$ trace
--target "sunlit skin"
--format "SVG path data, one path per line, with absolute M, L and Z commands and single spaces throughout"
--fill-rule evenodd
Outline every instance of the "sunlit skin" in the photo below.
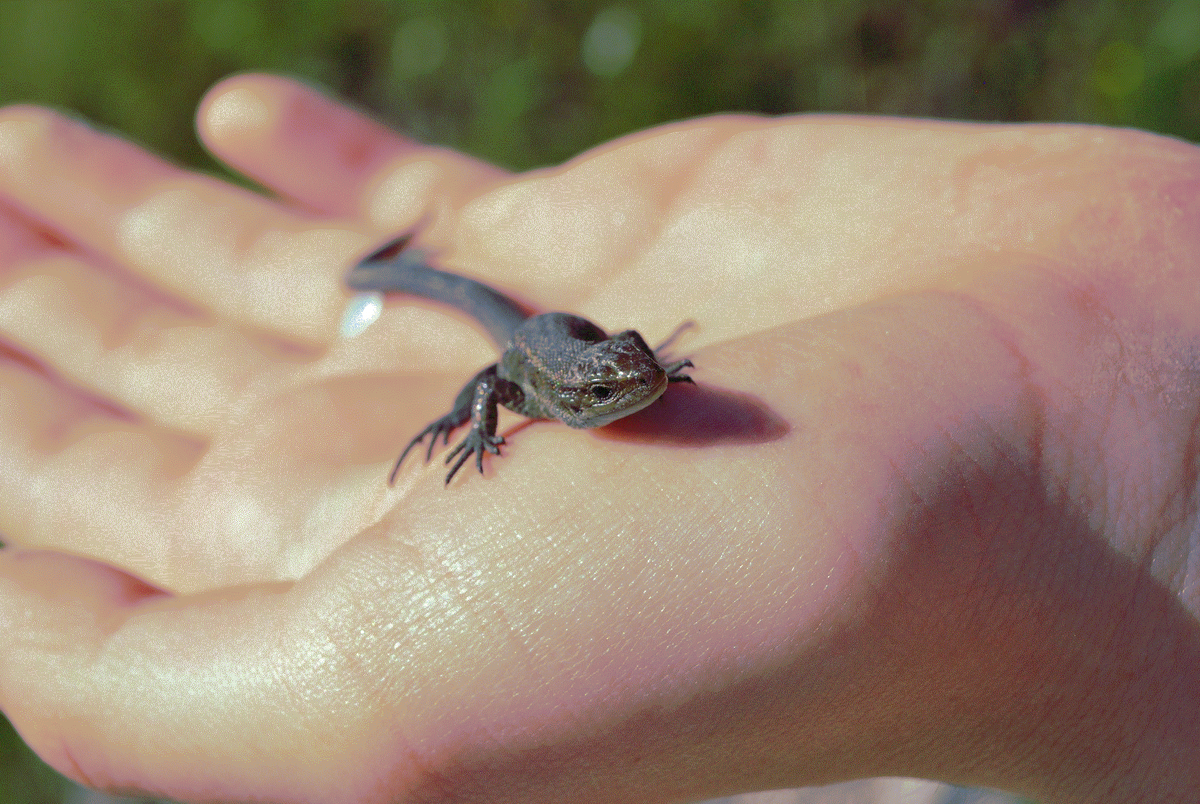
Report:
M 720 117 L 680 123 L 615 141 L 556 169 L 519 176 L 402 138 L 294 82 L 242 75 L 213 88 L 198 113 L 201 138 L 218 157 L 279 195 L 272 200 L 173 168 L 129 144 L 36 108 L 0 111 L 0 528 L 11 548 L 0 554 L 0 706 L 43 759 L 83 784 L 195 800 L 299 802 L 660 802 L 879 775 L 911 775 L 1015 790 L 1045 802 L 1185 802 L 1200 788 L 1200 541 L 1197 536 L 1200 376 L 1200 150 L 1168 139 L 1098 128 L 969 126 L 889 119 Z M 647 409 L 595 432 L 533 422 L 476 481 L 443 488 L 443 466 L 406 466 L 393 490 L 383 483 L 396 452 L 494 352 L 482 334 L 434 305 L 395 299 L 359 338 L 338 339 L 345 268 L 377 244 L 416 227 L 436 259 L 547 309 L 572 310 L 609 329 L 634 326 L 655 344 L 684 319 L 700 322 L 676 347 L 694 360 L 696 386 L 675 387 Z

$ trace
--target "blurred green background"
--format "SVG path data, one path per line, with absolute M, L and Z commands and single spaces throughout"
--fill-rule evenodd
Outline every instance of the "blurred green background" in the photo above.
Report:
M 0 0 L 0 101 L 46 104 L 76 113 L 193 167 L 219 171 L 194 139 L 193 109 L 207 87 L 233 71 L 264 70 L 296 75 L 351 101 L 411 136 L 457 148 L 513 169 L 553 164 L 618 135 L 676 119 L 729 110 L 767 113 L 840 112 L 938 117 L 985 121 L 1073 121 L 1137 127 L 1200 141 L 1200 0 L 793 0 L 646 0 L 642 2 L 295 0 Z M 86 800 L 31 756 L 4 722 L 0 721 L 0 804 Z
M 517 169 L 557 162 L 612 137 L 668 120 L 732 110 L 780 113 L 823 111 L 927 116 L 992 121 L 1077 121 L 1136 126 L 1193 139 L 1200 138 L 1200 4 L 1197 0 L 1085 1 L 1023 0 L 925 1 L 650 0 L 646 2 L 465 2 L 354 0 L 212 0 L 174 1 L 3 0 L 0 4 L 0 101 L 33 101 L 72 110 L 189 164 L 207 164 L 193 133 L 193 108 L 206 87 L 236 70 L 271 70 L 301 76 L 370 110 L 402 130 Z

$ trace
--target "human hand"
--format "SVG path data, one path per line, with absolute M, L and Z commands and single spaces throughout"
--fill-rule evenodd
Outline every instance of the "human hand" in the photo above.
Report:
M 191 799 L 370 802 L 412 799 L 649 802 L 892 773 L 1014 788 L 1049 801 L 1149 799 L 1194 788 L 1200 687 L 1192 422 L 1197 414 L 1196 152 L 1189 146 L 1128 132 L 1070 128 L 998 128 L 839 118 L 697 120 L 626 138 L 553 171 L 511 177 L 454 153 L 410 144 L 287 81 L 248 75 L 218 85 L 201 108 L 200 132 L 216 155 L 281 196 L 276 202 L 165 166 L 133 147 L 34 109 L 11 109 L 0 118 L 0 195 L 8 199 L 0 258 L 0 335 L 12 350 L 0 370 L 0 528 L 16 549 L 0 557 L 0 703 L 28 742 L 52 765 L 84 783 Z M 702 325 L 687 342 L 699 388 L 673 388 L 651 409 L 595 434 L 543 423 L 523 429 L 482 477 L 468 473 L 443 490 L 441 466 L 405 466 L 393 491 L 383 483 L 396 452 L 493 353 L 485 340 L 443 311 L 405 299 L 356 340 L 337 339 L 345 267 L 387 237 L 409 229 L 443 263 L 548 307 L 582 313 L 607 328 L 637 327 L 652 343 L 687 317 Z

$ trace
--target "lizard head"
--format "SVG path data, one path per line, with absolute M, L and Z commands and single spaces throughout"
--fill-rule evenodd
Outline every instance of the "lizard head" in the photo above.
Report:
M 668 385 L 668 374 L 639 334 L 631 329 L 608 338 L 591 343 L 577 353 L 570 367 L 554 380 L 554 391 L 545 402 L 552 416 L 574 428 L 592 428 L 601 426 L 645 408 L 661 395 Z

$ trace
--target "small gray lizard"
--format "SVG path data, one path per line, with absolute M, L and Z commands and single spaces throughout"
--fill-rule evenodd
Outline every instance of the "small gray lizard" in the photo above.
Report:
M 447 455 L 446 464 L 458 457 L 444 479 L 447 484 L 473 453 L 480 474 L 485 451 L 497 455 L 504 438 L 496 434 L 498 404 L 532 419 L 556 419 L 574 428 L 596 428 L 643 409 L 657 399 L 671 382 L 693 382 L 682 370 L 693 365 L 688 359 L 664 362 L 660 354 L 672 339 L 653 351 L 637 331 L 628 330 L 609 336 L 595 324 L 577 315 L 555 312 L 531 315 L 512 299 L 478 281 L 429 267 L 421 253 L 408 248 L 410 237 L 402 237 L 365 258 L 347 273 L 346 286 L 357 291 L 399 292 L 446 303 L 477 319 L 502 351 L 499 361 L 480 370 L 459 392 L 450 412 L 429 424 L 409 442 L 397 460 L 387 482 L 392 486 L 402 463 L 410 451 L 428 436 L 427 462 L 440 435 L 447 445 L 451 431 L 470 420 L 472 426 L 464 439 Z

